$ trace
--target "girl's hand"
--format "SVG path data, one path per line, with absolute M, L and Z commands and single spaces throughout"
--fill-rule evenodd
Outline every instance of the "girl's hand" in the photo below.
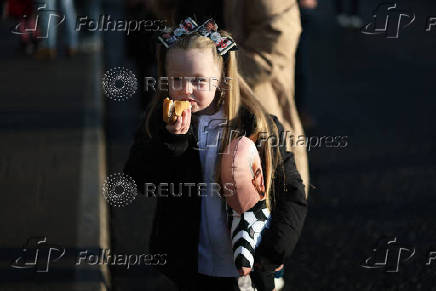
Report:
M 238 269 L 239 274 L 240 276 L 244 276 L 249 275 L 250 271 L 251 273 L 251 268 L 243 267 L 241 268 L 243 269 Z
M 172 124 L 168 124 L 167 123 L 166 128 L 170 133 L 175 134 L 186 134 L 190 127 L 191 119 L 191 110 L 190 108 L 183 110 L 182 116 L 178 116 L 176 122 Z
M 318 1 L 316 0 L 302 0 L 301 2 L 300 0 L 300 4 L 303 9 L 313 9 L 317 8 L 318 4 Z

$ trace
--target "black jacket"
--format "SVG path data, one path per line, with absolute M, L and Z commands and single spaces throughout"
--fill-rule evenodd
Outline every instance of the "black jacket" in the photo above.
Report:
M 186 286 L 189 291 L 192 283 L 190 280 L 197 271 L 197 254 L 200 220 L 200 206 L 201 196 L 197 195 L 197 189 L 185 183 L 203 183 L 200 159 L 196 139 L 197 134 L 192 124 L 187 134 L 175 135 L 168 132 L 165 128 L 160 112 L 156 112 L 152 118 L 153 122 L 152 139 L 147 138 L 145 132 L 144 119 L 136 133 L 134 143 L 130 150 L 129 158 L 124 168 L 124 172 L 134 178 L 140 192 L 144 193 L 144 183 L 153 183 L 156 187 L 161 183 L 174 184 L 173 193 L 179 194 L 179 182 L 182 190 L 180 197 L 163 192 L 167 197 L 158 197 L 150 245 L 150 251 L 155 254 L 167 254 L 167 263 L 159 268 L 180 286 Z M 256 248 L 255 261 L 261 263 L 264 268 L 263 272 L 271 272 L 274 268 L 282 264 L 292 252 L 299 238 L 307 210 L 307 202 L 305 197 L 304 186 L 295 165 L 293 153 L 286 151 L 284 146 L 275 148 L 280 150 L 283 158 L 283 164 L 278 166 L 274 183 L 275 202 L 272 207 L 270 227 L 263 233 L 260 245 Z M 240 112 L 243 122 L 242 129 L 237 129 L 248 137 L 254 129 L 254 116 L 242 107 Z M 282 137 L 283 127 L 275 116 L 271 116 L 278 128 L 280 140 Z M 154 196 L 150 190 L 146 196 Z M 154 193 L 159 196 L 157 189 Z

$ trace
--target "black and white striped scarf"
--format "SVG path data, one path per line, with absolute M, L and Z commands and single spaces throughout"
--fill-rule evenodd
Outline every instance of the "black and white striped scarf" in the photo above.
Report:
M 231 232 L 233 254 L 234 256 L 234 261 L 237 269 L 242 269 L 242 267 L 253 268 L 255 249 L 260 242 L 261 238 L 261 233 L 265 226 L 270 215 L 270 212 L 266 204 L 266 199 L 259 201 L 250 209 L 240 215 L 229 206 L 227 206 L 227 209 L 229 217 L 229 228 Z

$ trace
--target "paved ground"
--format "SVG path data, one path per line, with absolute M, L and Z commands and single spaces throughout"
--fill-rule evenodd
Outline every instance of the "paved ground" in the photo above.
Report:
M 99 290 L 98 286 L 102 280 L 102 273 L 94 267 L 84 269 L 73 266 L 79 248 L 95 248 L 107 246 L 103 241 L 107 231 L 102 223 L 106 222 L 104 208 L 100 208 L 102 178 L 105 173 L 103 153 L 101 96 L 98 92 L 102 83 L 96 81 L 102 69 L 96 54 L 82 55 L 69 59 L 62 55 L 53 62 L 38 60 L 18 53 L 18 38 L 8 31 L 15 22 L 0 22 L 0 94 L 1 98 L 0 131 L 0 166 L 2 194 L 0 198 L 1 215 L 0 226 L 0 290 L 73 290 L 75 280 L 80 283 L 82 290 Z M 33 254 L 31 249 L 24 253 L 22 248 L 30 237 L 46 237 L 46 244 L 41 244 L 37 267 L 24 270 L 11 269 L 10 263 L 21 255 L 26 262 Z M 62 260 L 57 264 L 51 265 L 48 272 L 36 273 L 35 269 L 42 268 L 47 257 L 45 252 L 52 244 L 66 250 Z M 36 248 L 36 240 L 33 245 L 28 247 Z
M 289 290 L 429 290 L 435 286 L 435 265 L 426 266 L 428 251 L 436 249 L 436 232 L 433 228 L 436 187 L 435 151 L 436 147 L 434 113 L 436 103 L 434 98 L 435 86 L 434 79 L 436 34 L 424 32 L 426 16 L 436 15 L 436 6 L 423 2 L 401 1 L 398 6 L 403 9 L 409 8 L 416 13 L 416 23 L 402 32 L 399 39 L 387 39 L 338 28 L 332 22 L 332 7 L 321 0 L 321 5 L 312 25 L 308 30 L 311 46 L 311 76 L 310 97 L 306 100 L 307 108 L 317 120 L 317 129 L 308 132 L 308 136 L 347 136 L 348 146 L 344 148 L 314 148 L 309 155 L 313 188 L 310 195 L 310 210 L 301 240 L 289 264 L 286 276 Z M 389 269 L 365 269 L 359 265 L 372 255 L 372 249 L 383 236 L 390 238 L 397 237 L 399 244 L 391 248 L 388 264 L 394 264 L 396 247 L 416 248 L 416 254 L 407 262 L 401 263 L 399 272 L 385 272 Z M 366 1 L 362 4 L 362 14 L 368 22 L 378 1 Z M 385 254 L 382 243 L 378 248 L 377 259 Z M 408 257 L 403 252 L 401 261 Z

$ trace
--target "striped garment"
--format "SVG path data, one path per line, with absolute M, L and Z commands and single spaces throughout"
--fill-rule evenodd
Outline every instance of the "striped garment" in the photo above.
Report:
M 259 201 L 250 209 L 240 215 L 228 206 L 230 230 L 231 230 L 232 245 L 234 260 L 237 269 L 242 269 L 242 267 L 253 268 L 255 249 L 261 241 L 261 232 L 265 226 L 270 215 L 270 212 L 267 207 L 265 199 Z

